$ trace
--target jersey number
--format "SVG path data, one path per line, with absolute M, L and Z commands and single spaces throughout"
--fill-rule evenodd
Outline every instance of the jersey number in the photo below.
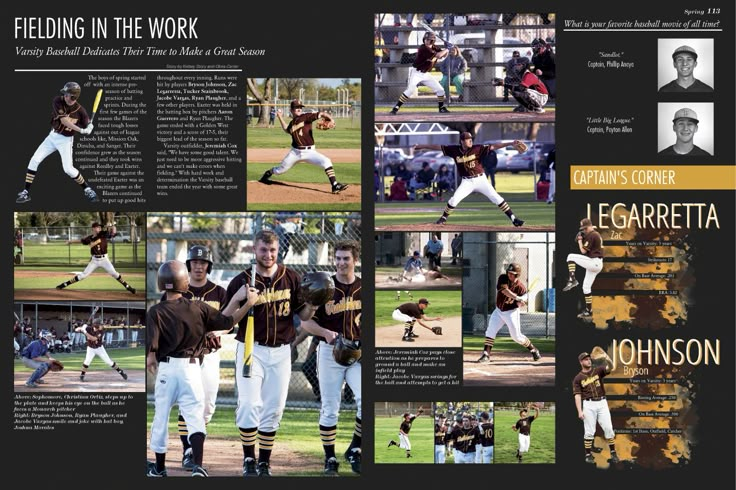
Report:
M 290 315 L 290 302 L 288 301 L 284 301 L 277 306 L 277 311 L 276 315 L 282 317 L 286 317 Z

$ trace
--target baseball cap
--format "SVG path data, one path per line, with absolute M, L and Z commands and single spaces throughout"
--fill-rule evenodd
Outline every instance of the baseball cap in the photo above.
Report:
M 585 218 L 581 220 L 580 225 L 580 230 L 582 230 L 586 227 L 588 226 L 592 226 L 595 228 L 595 226 L 593 226 L 592 221 L 588 218 Z
M 590 357 L 590 354 L 587 352 L 583 352 L 579 354 L 578 358 L 579 362 L 588 357 Z
M 293 99 L 291 102 L 290 108 L 292 109 L 299 108 L 303 108 L 304 106 L 301 101 L 302 100 L 297 99 Z
M 426 304 L 429 305 L 430 303 L 428 299 L 424 298 L 420 298 L 418 302 L 418 303 L 422 304 Z
M 460 138 L 459 138 L 461 141 L 467 139 L 472 139 L 473 137 L 471 133 L 469 132 L 463 132 L 460 134 Z
M 101 227 L 101 224 L 98 222 L 96 221 L 91 224 L 91 226 L 92 228 L 97 227 Z
M 698 56 L 695 50 L 692 47 L 685 45 L 679 47 L 673 52 L 672 56 L 673 60 L 677 57 L 678 54 L 685 53 L 691 54 L 696 61 Z
M 414 251 L 413 254 L 413 256 L 418 256 L 420 255 L 419 251 Z
M 699 122 L 696 112 L 694 110 L 687 108 L 682 108 L 676 112 L 673 119 L 673 123 L 682 118 L 687 119 L 692 119 L 697 125 Z

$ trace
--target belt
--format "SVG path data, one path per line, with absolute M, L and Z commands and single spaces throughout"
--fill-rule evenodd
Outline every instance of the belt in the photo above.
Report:
M 93 255 L 94 258 L 105 258 L 106 256 L 106 254 L 102 254 L 104 255 Z
M 485 174 L 483 173 L 479 174 L 474 176 L 462 177 L 462 179 L 473 179 L 481 177 L 485 177 Z
M 601 401 L 606 399 L 605 396 L 601 396 L 603 397 L 598 397 L 588 398 L 583 401 Z
M 291 344 L 287 342 L 285 343 L 279 343 L 272 345 L 259 342 L 256 341 L 255 344 L 266 347 L 271 348 L 276 348 L 281 347 L 286 345 L 290 345 Z
M 168 356 L 163 359 L 159 362 L 164 362 L 168 363 L 173 360 L 180 359 L 187 359 L 189 360 L 189 364 L 197 364 L 199 360 L 199 358 L 193 357 L 188 357 L 190 358 L 185 357 L 181 358 L 169 356 Z
M 312 146 L 293 146 L 294 149 L 303 150 L 309 150 L 314 149 L 314 145 Z

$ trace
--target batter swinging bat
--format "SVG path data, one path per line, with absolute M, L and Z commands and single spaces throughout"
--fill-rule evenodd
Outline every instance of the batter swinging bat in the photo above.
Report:
M 92 115 L 90 119 L 90 123 L 92 123 L 98 110 L 98 108 L 100 104 L 103 93 L 103 89 L 99 89 L 97 92 L 94 102 L 93 107 L 93 111 Z
M 242 376 L 246 378 L 251 378 L 252 355 L 254 344 L 254 307 L 252 307 L 248 310 L 246 329 L 244 337 L 243 365 L 242 372 Z M 251 288 L 255 287 L 256 273 L 256 259 L 251 259 L 251 275 L 250 286 Z

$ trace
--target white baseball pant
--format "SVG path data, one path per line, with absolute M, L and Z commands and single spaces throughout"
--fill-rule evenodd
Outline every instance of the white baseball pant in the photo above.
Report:
M 602 258 L 591 258 L 584 255 L 571 253 L 567 257 L 567 262 L 572 262 L 584 268 L 586 271 L 582 287 L 583 294 L 590 294 L 592 290 L 592 286 L 597 275 L 601 272 L 603 263 Z
M 264 432 L 273 432 L 279 428 L 288 392 L 288 388 L 291 375 L 291 349 L 289 343 L 279 347 L 267 347 L 255 343 L 253 350 L 253 358 L 250 378 L 242 377 L 243 355 L 244 343 L 239 341 L 236 344 L 236 368 L 235 375 L 238 391 L 238 402 L 236 410 L 236 422 L 238 427 L 245 428 L 251 428 L 255 427 Z
M 505 325 L 508 327 L 509 334 L 514 341 L 521 345 L 526 347 L 529 343 L 529 339 L 521 333 L 520 312 L 518 307 L 512 310 L 502 311 L 497 307 L 492 313 L 488 321 L 487 329 L 485 333 L 485 337 L 491 338 L 495 339 L 500 329 Z
M 111 367 L 114 363 L 109 356 L 105 350 L 104 346 L 94 348 L 87 346 L 86 356 L 83 363 L 85 366 L 89 366 L 96 355 L 106 364 Z
M 485 464 L 489 464 L 493 462 L 493 460 L 494 446 L 488 446 L 486 447 L 482 447 L 482 449 L 481 462 Z
M 39 146 L 33 155 L 28 166 L 29 170 L 36 171 L 45 158 L 57 150 L 60 155 L 64 172 L 71 178 L 75 178 L 79 175 L 79 171 L 74 167 L 72 155 L 74 136 L 64 136 L 52 130 L 49 134 Z
M 475 445 L 475 450 L 476 448 L 475 454 L 475 458 L 474 463 L 479 464 L 477 463 L 481 463 L 482 455 L 482 443 L 481 445 L 480 443 Z
M 519 453 L 525 453 L 529 451 L 530 445 L 530 436 L 519 433 L 518 435 Z
M 471 452 L 465 453 L 456 449 L 455 456 L 455 464 L 472 464 L 475 462 L 476 452 Z
M 612 421 L 607 401 L 605 399 L 597 401 L 588 400 L 583 402 L 584 426 L 584 439 L 594 439 L 596 428 L 596 422 L 600 425 L 604 433 L 605 439 L 611 439 L 616 436 L 612 427 Z
M 407 87 L 403 93 L 407 98 L 411 98 L 415 93 L 417 86 L 424 85 L 433 90 L 438 97 L 445 97 L 445 92 L 443 88 L 439 83 L 430 73 L 422 72 L 412 67 L 409 70 Z
M 446 452 L 445 445 L 435 445 L 435 463 L 438 464 L 444 464 L 446 460 Z
M 317 151 L 315 146 L 309 147 L 309 149 L 301 150 L 292 147 L 289 152 L 282 160 L 280 165 L 271 169 L 274 175 L 284 174 L 296 164 L 300 162 L 304 162 L 326 169 L 332 167 L 333 165 L 330 159 Z
M 108 274 L 117 279 L 120 274 L 116 271 L 114 267 L 108 258 L 106 253 L 103 257 L 92 257 L 90 261 L 86 267 L 83 272 L 78 275 L 78 280 L 82 280 L 89 276 L 93 272 L 98 268 L 103 268 Z
M 219 388 L 220 376 L 220 353 L 219 350 L 205 355 L 202 362 L 201 370 L 201 374 L 204 393 L 204 417 L 205 423 L 209 423 L 216 409 L 216 401 Z
M 556 171 L 553 169 L 549 169 L 549 178 L 550 186 L 549 188 L 547 202 L 551 202 L 554 201 L 556 189 Z
M 460 184 L 453 195 L 448 201 L 448 205 L 452 207 L 456 207 L 469 195 L 475 192 L 483 195 L 492 202 L 497 205 L 501 204 L 504 200 L 491 185 L 484 173 L 478 176 L 470 178 L 462 178 Z
M 400 432 L 399 435 L 399 447 L 406 450 L 411 450 L 411 443 L 408 436 Z
M 347 382 L 354 394 L 357 407 L 357 417 L 362 419 L 361 402 L 361 363 L 357 362 L 350 366 L 342 366 L 335 361 L 333 355 L 334 346 L 321 341 L 318 350 L 317 369 L 321 398 L 321 406 L 319 424 L 323 426 L 330 427 L 337 425 L 343 385 L 343 381 Z
M 151 429 L 150 449 L 157 453 L 167 453 L 169 416 L 173 405 L 178 404 L 180 414 L 185 418 L 187 429 L 189 435 L 198 433 L 207 434 L 203 416 L 203 400 L 204 396 L 201 379 L 201 369 L 197 360 L 192 364 L 189 358 L 172 359 L 167 362 L 160 362 L 155 385 L 155 414 Z
M 548 99 L 548 94 L 543 94 L 535 90 L 531 89 L 527 89 L 528 97 L 533 107 L 537 107 L 541 108 L 547 103 Z
M 416 319 L 410 316 L 403 313 L 398 309 L 395 309 L 392 313 L 392 318 L 396 321 L 403 323 L 409 322 L 413 323 L 417 320 Z

